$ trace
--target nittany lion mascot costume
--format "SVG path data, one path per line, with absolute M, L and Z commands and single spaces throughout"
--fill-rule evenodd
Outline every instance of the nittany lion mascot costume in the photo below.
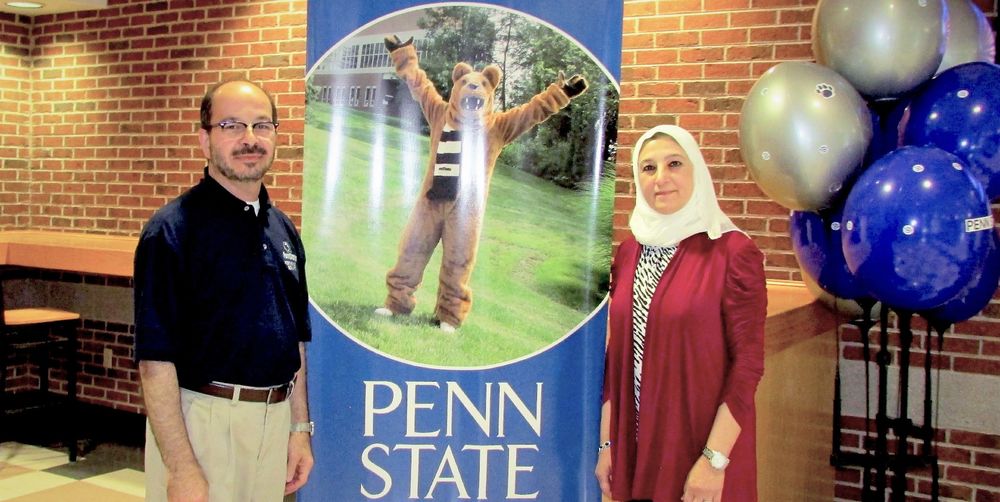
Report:
M 430 129 L 430 152 L 428 166 L 419 197 L 411 213 L 400 243 L 397 263 L 386 275 L 388 294 L 383 308 L 375 310 L 379 315 L 406 315 L 412 312 L 415 305 L 414 292 L 421 283 L 424 270 L 438 242 L 442 242 L 443 254 L 434 316 L 443 331 L 452 332 L 460 326 L 468 314 L 472 299 L 469 283 L 476 257 L 489 185 L 496 161 L 502 149 L 520 135 L 559 111 L 587 88 L 586 80 L 578 74 L 565 81 L 561 73 L 558 80 L 525 104 L 503 112 L 494 111 L 494 92 L 503 73 L 496 65 L 488 65 L 479 73 L 466 63 L 457 63 L 452 72 L 453 87 L 448 101 L 444 100 L 419 65 L 412 38 L 405 43 L 394 36 L 384 39 L 399 77 L 407 84 L 413 97 L 420 105 Z

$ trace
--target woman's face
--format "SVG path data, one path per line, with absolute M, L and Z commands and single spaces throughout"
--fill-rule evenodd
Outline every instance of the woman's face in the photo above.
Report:
M 640 191 L 649 206 L 658 212 L 664 214 L 671 214 L 677 212 L 691 199 L 693 192 L 693 165 L 683 149 L 670 137 L 656 137 L 644 143 L 640 151 L 638 163 Z

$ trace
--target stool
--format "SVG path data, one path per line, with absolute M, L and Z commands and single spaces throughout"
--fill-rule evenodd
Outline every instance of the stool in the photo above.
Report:
M 65 430 L 70 462 L 76 461 L 78 452 L 76 424 L 74 418 L 77 389 L 77 327 L 80 317 L 79 313 L 49 308 L 2 309 L 3 315 L 0 319 L 0 420 L 8 413 L 6 387 L 8 356 L 16 351 L 39 351 L 43 355 L 39 364 L 40 393 L 43 400 L 49 400 L 49 362 L 52 349 L 62 348 L 66 359 L 67 391 L 65 399 L 65 416 L 69 418 Z M 0 309 L 4 305 L 0 295 Z

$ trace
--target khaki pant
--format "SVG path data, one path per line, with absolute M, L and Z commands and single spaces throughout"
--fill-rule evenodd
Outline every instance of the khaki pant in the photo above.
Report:
M 288 401 L 269 405 L 258 403 L 234 401 L 205 395 L 181 388 L 181 405 L 187 431 L 195 455 L 208 482 L 210 502 L 273 502 L 282 500 L 285 482 L 290 421 L 290 407 Z M 147 420 L 145 460 L 146 501 L 166 501 L 167 473 Z

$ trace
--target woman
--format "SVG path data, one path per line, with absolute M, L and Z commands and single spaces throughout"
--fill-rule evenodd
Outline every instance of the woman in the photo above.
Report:
M 720 502 L 756 501 L 755 426 L 754 393 L 763 372 L 763 334 L 766 311 L 766 295 L 762 253 L 720 210 L 706 163 L 692 135 L 677 126 L 658 126 L 642 135 L 633 150 L 633 172 L 638 194 L 630 225 L 634 238 L 621 243 L 612 268 L 610 339 L 607 354 L 599 456 L 595 472 L 604 494 L 617 500 Z

